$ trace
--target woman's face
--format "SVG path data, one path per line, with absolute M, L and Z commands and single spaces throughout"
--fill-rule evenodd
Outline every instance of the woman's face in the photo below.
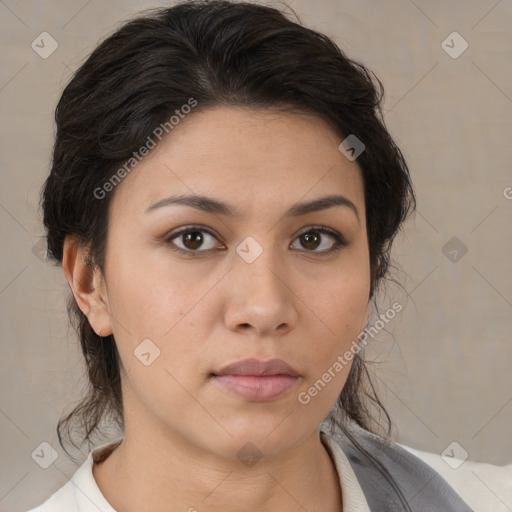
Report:
M 105 309 L 89 317 L 96 331 L 108 324 L 113 332 L 122 362 L 126 428 L 141 435 L 159 435 L 232 459 L 251 449 L 271 458 L 288 451 L 314 432 L 336 402 L 350 370 L 350 361 L 339 362 L 367 323 L 370 280 L 363 183 L 358 163 L 348 160 L 337 148 L 342 139 L 316 116 L 220 107 L 190 114 L 120 182 L 112 197 L 104 277 L 106 285 L 96 289 L 103 297 Z M 251 376 L 218 375 L 225 366 L 250 358 L 262 361 L 279 358 L 295 370 L 297 376 L 256 376 L 258 367 L 245 367 Z M 333 195 L 345 197 L 329 207 L 314 201 Z M 188 197 L 187 201 L 171 203 L 169 198 Z M 199 202 L 198 195 L 210 198 Z

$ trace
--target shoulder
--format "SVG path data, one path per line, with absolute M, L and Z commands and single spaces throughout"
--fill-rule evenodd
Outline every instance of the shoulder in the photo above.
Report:
M 447 461 L 439 454 L 423 451 L 401 444 L 400 446 L 427 464 L 443 477 L 475 512 L 492 510 L 494 512 L 510 512 L 512 508 L 512 463 L 504 466 L 493 465 L 488 463 L 478 462 L 453 458 Z
M 71 480 L 53 494 L 42 504 L 27 511 L 28 512 L 78 512 L 72 481 Z
M 454 512 L 474 512 L 465 501 L 435 469 L 399 444 L 352 424 L 342 429 L 333 424 L 325 423 L 320 428 L 337 441 L 346 455 L 356 475 L 371 510 L 378 510 L 382 512 L 392 512 L 412 510 Z
M 98 487 L 93 474 L 93 462 L 99 462 L 108 456 L 118 445 L 122 439 L 118 439 L 99 446 L 90 451 L 86 459 L 68 482 L 48 498 L 45 502 L 38 506 L 27 511 L 28 512 L 83 512 L 90 509 L 93 504 L 96 512 L 115 512 L 113 508 L 109 505 Z

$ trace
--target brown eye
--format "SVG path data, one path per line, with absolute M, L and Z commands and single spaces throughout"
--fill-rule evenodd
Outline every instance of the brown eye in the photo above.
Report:
M 309 252 L 318 253 L 318 255 L 327 255 L 347 245 L 348 245 L 342 235 L 335 231 L 320 225 L 319 227 L 311 227 L 296 238 L 300 241 L 300 247 L 295 246 L 294 249 L 303 249 Z
M 204 239 L 200 231 L 191 231 L 181 236 L 184 245 L 189 249 L 194 250 L 199 248 L 202 244 Z
M 172 233 L 166 238 L 166 242 L 169 243 L 174 251 L 184 253 L 188 255 L 202 255 L 207 253 L 214 249 L 218 241 L 206 228 L 190 226 L 179 230 Z M 218 248 L 223 248 L 222 246 Z
M 304 234 L 300 236 L 302 246 L 307 249 L 316 249 L 319 245 L 321 241 L 321 237 L 318 232 L 314 231 L 310 231 L 310 232 Z

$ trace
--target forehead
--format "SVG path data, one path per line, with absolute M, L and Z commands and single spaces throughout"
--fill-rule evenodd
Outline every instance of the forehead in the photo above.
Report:
M 342 194 L 353 202 L 364 215 L 363 182 L 360 169 L 356 162 L 349 160 L 337 149 L 342 139 L 321 117 L 315 115 L 231 107 L 217 107 L 202 111 L 197 111 L 182 120 L 118 185 L 113 201 L 119 207 L 143 212 L 152 204 L 170 195 L 181 194 L 197 194 L 211 196 L 234 205 L 241 214 L 253 215 L 271 210 L 278 211 L 297 202 L 329 194 Z

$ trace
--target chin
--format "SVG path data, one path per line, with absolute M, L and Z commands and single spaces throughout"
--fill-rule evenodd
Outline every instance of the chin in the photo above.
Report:
M 254 457 L 264 457 L 270 459 L 281 456 L 298 444 L 307 433 L 297 429 L 297 423 L 282 421 L 287 416 L 282 414 L 271 419 L 267 418 L 260 419 L 252 417 L 244 421 L 238 418 L 236 425 L 225 424 L 226 429 L 232 437 L 225 432 L 221 439 L 217 436 L 211 440 L 210 444 L 215 452 L 223 451 L 218 454 L 229 458 Z

